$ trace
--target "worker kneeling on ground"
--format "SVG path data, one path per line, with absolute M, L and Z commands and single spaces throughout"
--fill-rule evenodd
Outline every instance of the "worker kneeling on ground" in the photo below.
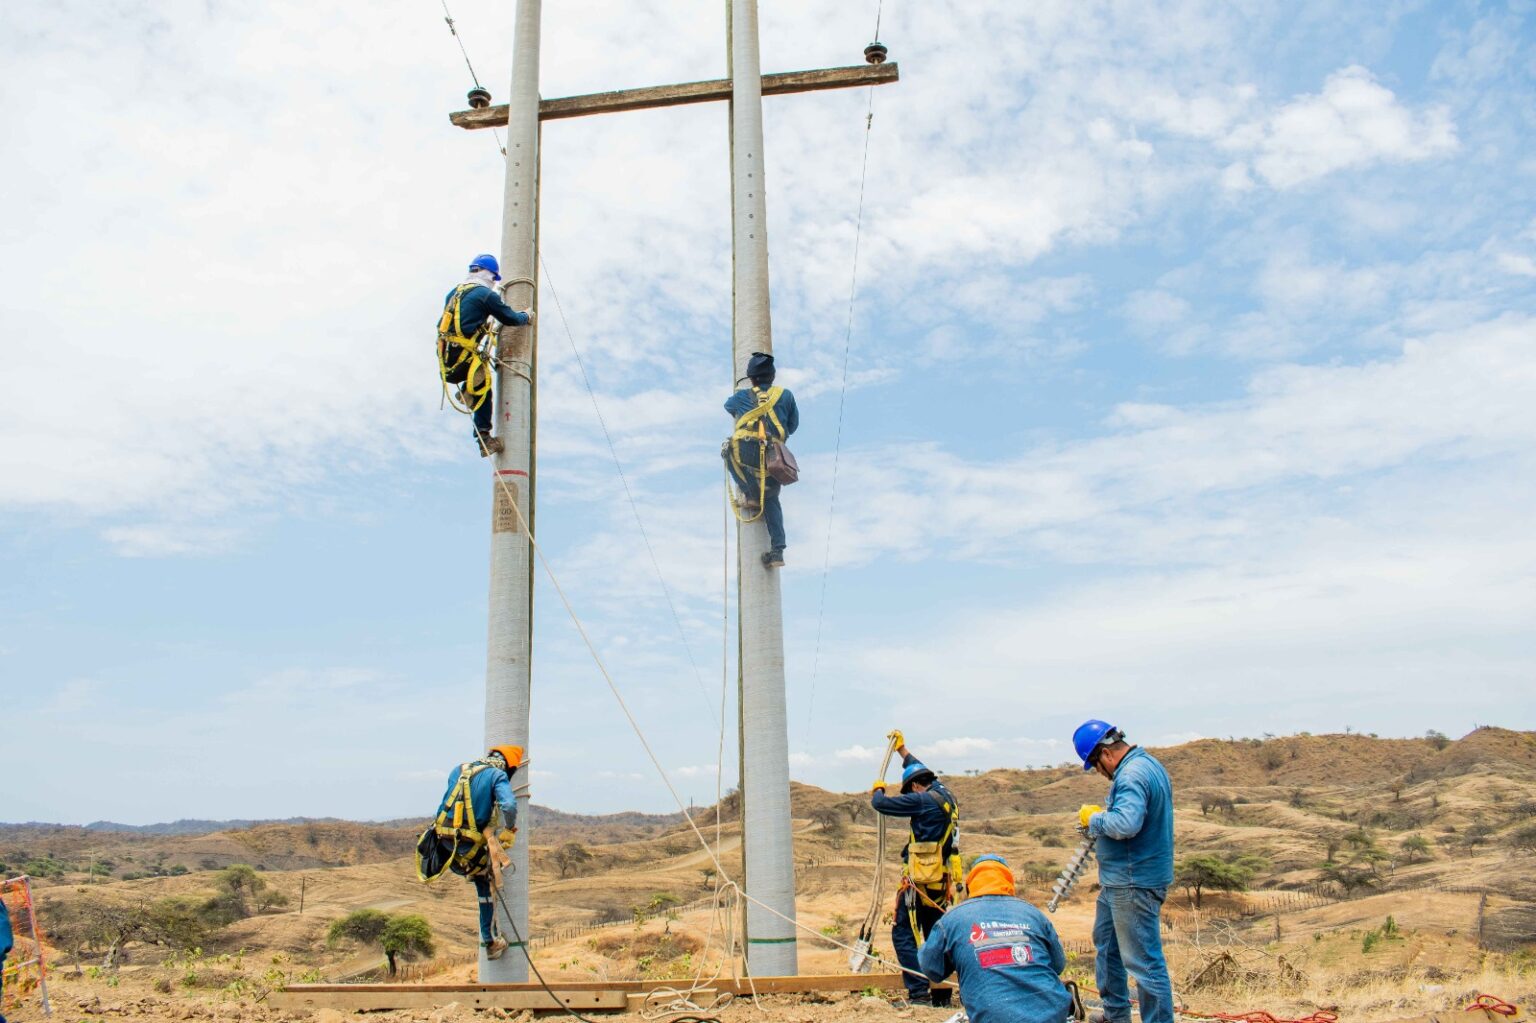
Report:
M 919 973 L 919 949 L 951 902 L 954 884 L 960 881 L 958 845 L 958 802 L 932 771 L 911 753 L 897 732 L 897 751 L 903 758 L 901 796 L 887 797 L 883 780 L 873 786 L 871 806 L 882 815 L 910 819 L 909 842 L 903 850 L 904 869 L 895 909 L 891 938 L 899 963 L 912 973 L 902 974 L 910 1002 L 928 1002 L 936 1006 L 950 1005 L 950 991 L 931 991 L 927 982 Z
M 502 441 L 491 434 L 494 405 L 492 390 L 491 352 L 495 336 L 490 324 L 492 318 L 506 325 L 525 326 L 533 321 L 533 309 L 515 310 L 506 304 L 495 285 L 501 281 L 498 260 L 492 254 L 480 254 L 471 262 L 467 279 L 448 293 L 439 322 L 437 346 L 440 374 L 445 388 L 454 386 L 454 406 L 472 414 L 476 438 L 482 456 L 503 451 Z
M 740 490 L 737 506 L 738 517 L 744 522 L 762 518 L 769 534 L 770 550 L 761 555 L 763 564 L 769 568 L 783 567 L 786 540 L 780 496 L 781 486 L 798 479 L 798 469 L 783 442 L 798 429 L 798 410 L 792 391 L 772 385 L 776 374 L 772 354 L 754 353 L 747 364 L 747 378 L 751 386 L 736 391 L 726 401 L 723 408 L 736 419 L 734 433 L 721 450 L 728 468 Z
M 1083 723 L 1073 734 L 1074 747 L 1087 772 L 1094 770 L 1112 782 L 1105 807 L 1086 805 L 1079 811 L 1079 827 L 1095 841 L 1100 887 L 1092 936 L 1096 949 L 1096 978 L 1103 1008 L 1089 1015 L 1094 1023 L 1132 1023 L 1127 974 L 1135 978 L 1142 1023 L 1174 1023 L 1171 983 L 1160 939 L 1160 910 L 1174 876 L 1172 784 L 1164 767 L 1148 752 L 1126 742 L 1122 730 L 1096 718 Z
M 1066 964 L 1064 948 L 1052 924 L 1040 910 L 1015 895 L 1015 880 L 1004 858 L 990 854 L 977 857 L 965 879 L 966 898 L 936 923 L 919 953 L 920 968 L 929 980 L 938 982 L 955 972 L 965 1011 L 972 1023 L 1063 1023 L 1068 1017 L 1073 1000 L 1059 977 Z
M 503 745 L 493 747 L 483 758 L 460 765 L 449 774 L 447 788 L 434 820 L 421 835 L 417 847 L 418 876 L 424 881 L 434 880 L 448 870 L 470 879 L 477 893 L 481 944 L 490 960 L 499 958 L 509 945 L 498 932 L 495 922 L 492 867 L 487 832 L 499 807 L 503 829 L 495 838 L 504 849 L 514 844 L 516 832 L 516 798 L 510 781 L 524 760 L 522 747 Z

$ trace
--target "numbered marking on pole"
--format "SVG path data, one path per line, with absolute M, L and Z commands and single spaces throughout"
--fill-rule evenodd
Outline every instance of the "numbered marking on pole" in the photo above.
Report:
M 520 524 L 517 511 L 512 502 L 516 501 L 521 504 L 519 486 L 517 482 L 503 477 L 493 484 L 494 497 L 493 520 L 493 533 L 520 532 Z

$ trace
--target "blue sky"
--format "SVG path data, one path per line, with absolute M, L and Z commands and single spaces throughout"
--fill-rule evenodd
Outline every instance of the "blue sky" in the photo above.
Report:
M 891 3 L 881 27 L 903 81 L 876 91 L 836 513 L 828 512 L 866 103 L 862 90 L 766 101 L 775 350 L 802 407 L 801 483 L 785 495 L 791 562 L 784 572 L 792 774 L 835 789 L 867 786 L 884 732 L 897 724 L 940 771 L 1062 762 L 1077 721 L 1108 716 L 1143 741 L 1349 728 L 1396 735 L 1490 723 L 1535 728 L 1536 154 L 1536 4 L 1512 3 Z M 411 816 L 430 812 L 448 767 L 478 750 L 483 681 L 489 482 L 460 417 L 439 410 L 430 341 L 441 295 L 499 234 L 501 160 L 490 137 L 449 127 L 468 77 L 436 4 L 96 5 L 70 0 L 0 10 L 4 219 L 0 230 L 0 655 L 2 819 L 154 821 L 184 816 Z M 557 572 L 685 799 L 713 799 L 722 650 L 723 514 L 717 457 L 730 364 L 726 109 L 716 105 L 550 123 L 544 133 L 539 533 Z M 569 810 L 669 809 L 669 800 L 543 577 L 536 595 L 534 798 Z M 717 77 L 725 70 L 720 4 L 547 4 L 545 96 Z M 858 62 L 875 4 L 783 2 L 763 14 L 763 68 L 772 71 Z M 482 80 L 505 99 L 512 4 L 457 4 L 454 13 Z M 557 288 L 698 668 L 690 665 L 554 307 Z

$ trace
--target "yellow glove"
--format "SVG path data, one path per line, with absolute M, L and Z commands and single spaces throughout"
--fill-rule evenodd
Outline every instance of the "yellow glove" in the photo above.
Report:
M 897 749 L 905 745 L 904 735 L 900 729 L 894 729 L 886 736 Z
M 873 793 L 877 792 L 883 794 L 886 792 L 886 782 L 883 780 L 878 780 L 872 785 L 871 792 Z
M 1094 814 L 1103 812 L 1103 807 L 1098 805 L 1090 804 L 1085 804 L 1080 808 L 1079 815 L 1079 827 L 1086 831 L 1089 826 L 1090 817 Z
M 501 829 L 497 834 L 497 839 L 503 848 L 509 850 L 514 846 L 517 832 L 516 829 Z

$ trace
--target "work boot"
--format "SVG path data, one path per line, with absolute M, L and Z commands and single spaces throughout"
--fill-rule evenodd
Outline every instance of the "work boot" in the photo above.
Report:
M 504 953 L 508 947 L 507 941 L 502 937 L 498 935 L 489 942 L 484 944 L 487 958 L 491 960 L 499 959 Z
M 1102 1008 L 1096 1008 L 1090 1010 L 1087 1017 L 1088 1023 L 1119 1023 L 1119 1021 L 1115 1021 L 1108 1018 Z
M 477 439 L 480 449 L 481 457 L 485 457 L 491 454 L 497 454 L 504 452 L 504 444 L 501 439 L 492 435 L 490 431 L 477 431 Z
M 765 567 L 771 569 L 783 567 L 785 563 L 783 553 L 783 548 L 774 548 L 762 555 L 762 562 Z
M 930 1001 L 932 1006 L 936 1008 L 950 1007 L 952 1003 L 952 991 L 947 990 L 931 990 L 930 995 Z

